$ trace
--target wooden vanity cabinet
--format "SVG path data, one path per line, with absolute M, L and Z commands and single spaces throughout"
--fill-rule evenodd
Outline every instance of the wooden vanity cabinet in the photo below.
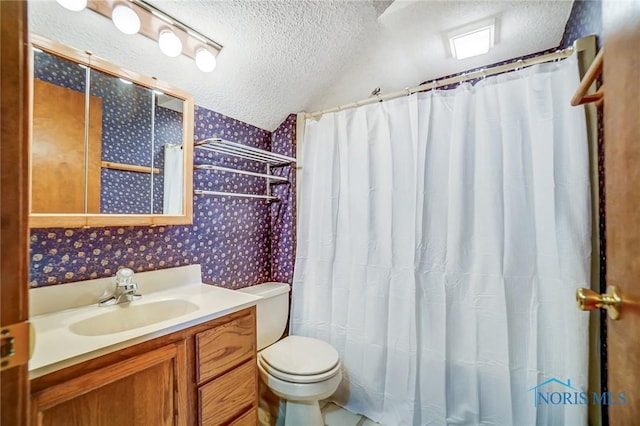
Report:
M 31 424 L 35 426 L 87 425 L 96 426 L 200 425 L 207 426 L 227 425 L 245 426 L 257 424 L 258 381 L 256 361 L 255 306 L 164 336 L 116 351 L 31 380 Z

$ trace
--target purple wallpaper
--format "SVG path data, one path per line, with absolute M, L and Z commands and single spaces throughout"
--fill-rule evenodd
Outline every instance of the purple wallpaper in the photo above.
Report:
M 593 35 L 598 35 L 598 47 L 601 47 L 602 23 L 602 2 L 599 0 L 575 0 L 560 43 L 561 48 L 568 47 L 577 39 L 584 36 Z
M 287 206 L 281 214 L 276 202 L 270 205 L 263 200 L 215 196 L 194 196 L 194 222 L 192 226 L 141 227 L 121 227 L 82 229 L 35 229 L 31 231 L 30 261 L 30 283 L 32 287 L 56 284 L 114 275 L 119 266 L 127 266 L 138 272 L 197 263 L 201 264 L 204 282 L 231 288 L 238 288 L 272 280 L 272 255 L 278 276 L 290 276 L 293 260 L 293 248 L 285 246 L 293 243 L 293 205 L 295 186 L 279 185 L 277 191 L 285 191 L 283 206 Z M 215 136 L 263 149 L 270 149 L 272 133 L 206 109 L 195 106 L 195 141 Z M 256 193 L 265 193 L 265 179 L 216 171 L 198 170 L 193 172 L 195 189 Z M 258 171 L 264 169 L 262 165 L 197 149 L 194 156 L 194 164 L 218 164 Z M 294 144 L 295 119 L 290 117 L 274 133 L 278 152 L 295 152 Z M 273 246 L 271 225 L 274 215 L 283 215 L 284 220 L 273 221 L 277 243 Z M 283 173 L 295 173 L 289 169 Z
M 102 115 L 102 160 L 126 164 L 135 164 L 145 166 L 151 166 L 153 132 L 152 127 L 152 112 L 153 92 L 146 88 L 132 84 L 125 84 L 115 77 L 92 69 L 90 73 L 90 94 L 101 98 L 103 106 Z M 151 176 L 148 174 L 102 168 L 101 173 L 101 181 L 100 212 L 105 213 L 148 213 L 151 209 Z
M 272 264 L 271 269 L 272 280 L 277 281 L 292 283 L 295 258 L 295 228 L 296 172 L 295 165 L 275 169 L 273 173 L 282 176 L 287 176 L 290 184 L 272 185 L 272 193 L 280 198 L 280 203 L 272 203 L 270 214 L 272 232 L 271 237 Z M 272 134 L 272 151 L 277 153 L 294 157 L 296 156 L 296 114 L 291 114 Z

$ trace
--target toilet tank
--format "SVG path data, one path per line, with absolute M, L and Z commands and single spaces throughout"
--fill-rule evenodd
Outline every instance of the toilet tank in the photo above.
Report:
M 263 298 L 258 301 L 256 306 L 257 318 L 257 346 L 258 351 L 278 341 L 282 336 L 286 327 L 289 311 L 289 297 L 290 285 L 286 283 L 273 282 L 269 282 L 237 290 Z

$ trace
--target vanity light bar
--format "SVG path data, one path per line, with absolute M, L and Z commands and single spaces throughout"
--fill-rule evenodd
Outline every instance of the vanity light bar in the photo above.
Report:
M 203 68 L 202 64 L 197 64 L 199 68 L 206 72 L 212 71 L 215 66 L 215 57 L 222 50 L 223 46 L 206 36 L 143 0 L 89 0 L 87 8 L 112 20 L 112 14 L 115 7 L 128 6 L 140 19 L 140 26 L 139 33 L 154 41 L 158 42 L 162 32 L 169 31 L 173 33 L 182 46 L 176 56 L 182 54 L 195 60 L 198 52 L 204 50 L 211 54 L 206 57 L 208 66 Z
M 156 16 L 170 23 L 175 27 L 178 28 L 187 34 L 208 45 L 214 48 L 218 51 L 222 50 L 223 46 L 199 32 L 161 10 L 142 0 L 129 0 L 134 4 L 135 4 Z

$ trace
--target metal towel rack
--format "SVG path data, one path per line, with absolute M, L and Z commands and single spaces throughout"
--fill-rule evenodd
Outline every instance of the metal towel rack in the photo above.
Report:
M 194 169 L 199 170 L 214 170 L 265 178 L 266 180 L 266 195 L 202 190 L 194 190 L 194 194 L 199 195 L 228 196 L 234 196 L 248 198 L 264 199 L 270 202 L 279 201 L 279 199 L 271 195 L 271 185 L 276 184 L 284 184 L 289 183 L 287 178 L 271 174 L 272 168 L 287 166 L 296 162 L 295 158 L 228 141 L 218 138 L 210 138 L 194 143 L 195 148 L 254 161 L 266 164 L 266 173 L 259 173 L 219 166 L 206 164 L 200 164 L 194 165 Z
M 285 166 L 296 162 L 295 158 L 251 147 L 217 138 L 210 138 L 194 143 L 195 147 L 200 149 L 234 156 L 250 160 L 266 163 L 272 167 Z

